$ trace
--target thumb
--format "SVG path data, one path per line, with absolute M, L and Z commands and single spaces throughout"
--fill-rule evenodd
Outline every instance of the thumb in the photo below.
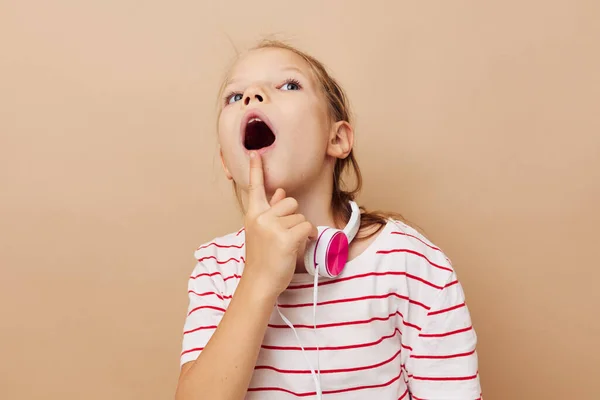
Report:
M 249 196 L 249 205 L 248 210 L 252 212 L 262 212 L 269 208 L 269 204 L 267 198 L 264 186 L 264 174 L 261 156 L 256 152 L 251 152 L 250 155 L 249 182 L 248 192 Z
M 282 200 L 286 197 L 286 193 L 284 189 L 280 188 L 279 187 L 273 195 L 269 203 L 271 207 L 278 203 L 278 202 Z

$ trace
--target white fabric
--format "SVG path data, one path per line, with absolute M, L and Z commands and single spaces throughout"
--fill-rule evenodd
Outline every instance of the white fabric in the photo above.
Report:
M 390 221 L 363 253 L 348 262 L 341 275 L 333 279 L 318 278 L 318 300 L 313 277 L 308 274 L 296 274 L 288 288 L 278 299 L 278 307 L 287 318 L 285 322 L 275 308 L 269 322 L 246 399 L 253 400 L 316 398 L 319 384 L 322 397 L 339 400 L 380 399 L 408 400 L 409 389 L 414 399 L 479 399 L 480 395 L 477 354 L 475 350 L 477 339 L 464 298 L 464 293 L 451 264 L 443 252 L 412 228 L 398 221 Z M 198 248 L 195 253 L 197 263 L 189 282 L 189 306 L 184 328 L 181 364 L 195 360 L 211 337 L 234 295 L 244 268 L 244 230 L 219 238 Z M 293 330 L 288 327 L 287 322 L 295 326 Z
M 322 392 L 320 382 L 320 373 L 319 356 L 318 341 L 316 325 L 316 308 L 318 297 L 318 275 L 314 274 L 314 286 L 313 291 L 314 295 L 313 300 L 313 322 L 315 337 L 317 361 L 317 373 L 313 368 L 306 354 L 306 352 L 297 332 L 292 323 L 282 313 L 278 305 L 276 307 L 279 314 L 282 319 L 293 331 L 308 365 L 315 383 L 316 396 L 318 400 L 322 400 Z

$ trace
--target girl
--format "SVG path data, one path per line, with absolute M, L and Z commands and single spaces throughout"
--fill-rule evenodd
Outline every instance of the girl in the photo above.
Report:
M 354 134 L 345 93 L 317 59 L 280 42 L 266 41 L 238 59 L 223 85 L 223 99 L 218 118 L 218 136 L 222 163 L 227 178 L 233 181 L 238 199 L 247 198 L 244 229 L 202 245 L 194 252 L 198 262 L 189 281 L 189 307 L 184 329 L 180 376 L 176 399 L 295 399 L 299 397 L 343 399 L 480 399 L 476 339 L 462 289 L 448 258 L 432 243 L 393 214 L 373 213 L 358 209 L 352 201 L 361 185 L 360 172 L 352 151 Z M 341 175 L 348 166 L 357 176 L 356 190 L 344 190 Z

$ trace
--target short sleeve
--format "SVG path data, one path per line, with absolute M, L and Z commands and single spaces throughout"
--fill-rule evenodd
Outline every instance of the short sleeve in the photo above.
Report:
M 453 271 L 450 278 L 446 283 L 426 317 L 421 331 L 406 366 L 409 388 L 413 399 L 444 400 L 449 399 L 472 400 L 481 399 L 481 390 L 478 371 L 478 360 L 476 350 L 477 338 L 465 300 L 464 292 Z
M 188 282 L 188 291 L 189 303 L 184 326 L 182 349 L 180 365 L 196 359 L 207 344 L 222 318 L 225 312 L 226 307 L 222 295 L 215 284 L 214 277 L 216 273 L 210 273 L 202 262 L 198 262 Z

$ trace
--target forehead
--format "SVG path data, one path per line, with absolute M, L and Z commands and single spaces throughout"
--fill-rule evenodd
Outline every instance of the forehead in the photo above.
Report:
M 313 79 L 312 69 L 306 60 L 299 55 L 290 50 L 279 48 L 264 48 L 252 50 L 242 56 L 234 65 L 229 75 L 229 81 L 234 81 L 240 79 L 248 79 L 257 78 L 261 75 L 279 71 L 285 69 L 296 69 L 308 78 Z

